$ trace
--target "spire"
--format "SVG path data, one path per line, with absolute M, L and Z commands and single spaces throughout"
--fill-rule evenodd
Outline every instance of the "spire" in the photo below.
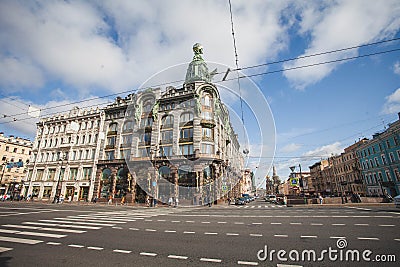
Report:
M 188 67 L 186 75 L 185 83 L 189 83 L 197 81 L 211 82 L 212 77 L 216 74 L 216 68 L 213 72 L 209 73 L 208 70 L 207 63 L 203 60 L 202 56 L 203 52 L 203 48 L 201 44 L 197 43 L 193 45 L 193 49 L 194 55 L 192 60 Z

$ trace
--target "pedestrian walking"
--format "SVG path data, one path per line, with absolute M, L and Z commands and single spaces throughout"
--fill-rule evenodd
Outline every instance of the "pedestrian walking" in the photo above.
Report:
M 112 203 L 112 196 L 110 195 L 109 194 L 108 205 L 111 205 Z
M 175 199 L 175 207 L 178 207 L 179 203 L 179 200 L 177 196 Z
M 169 197 L 168 202 L 168 206 L 171 207 L 173 203 L 173 198 L 171 197 Z
M 323 204 L 323 199 L 322 195 L 319 195 L 319 198 L 320 204 Z
M 228 197 L 228 205 L 232 204 L 231 203 L 231 199 L 232 198 Z

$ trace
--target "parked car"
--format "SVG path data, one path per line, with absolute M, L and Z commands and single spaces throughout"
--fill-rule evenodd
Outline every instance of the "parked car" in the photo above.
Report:
M 400 208 L 400 195 L 399 195 L 395 197 L 394 198 L 394 203 L 396 208 Z
M 275 203 L 276 205 L 277 201 L 276 195 L 268 195 L 265 197 L 265 201 L 271 203 Z
M 246 199 L 243 197 L 239 198 L 236 198 L 235 201 L 235 205 L 245 205 L 246 203 Z

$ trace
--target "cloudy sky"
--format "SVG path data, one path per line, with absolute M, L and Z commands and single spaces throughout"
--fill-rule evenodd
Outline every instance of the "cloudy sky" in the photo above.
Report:
M 264 109 L 266 114 L 271 110 L 276 128 L 276 150 L 274 162 L 280 176 L 287 177 L 290 166 L 301 164 L 303 170 L 319 159 L 338 153 L 360 138 L 369 137 L 397 119 L 400 106 L 400 40 L 386 42 L 382 41 L 400 38 L 400 2 L 396 0 L 368 1 L 231 1 L 239 66 L 244 68 L 240 75 L 248 75 L 269 103 L 260 100 L 257 112 Z M 203 43 L 205 60 L 235 69 L 235 62 L 228 0 L 224 1 L 12 1 L 0 0 L 0 130 L 5 133 L 33 139 L 37 119 L 27 116 L 28 106 L 42 109 L 42 115 L 66 111 L 74 105 L 103 105 L 114 98 L 117 94 L 137 89 L 153 75 L 178 64 L 189 62 L 193 56 L 191 48 L 195 42 Z M 263 170 L 271 160 L 268 153 L 257 163 L 252 163 L 251 168 Z M 250 138 L 250 158 L 259 155 L 260 145 Z M 167 82 L 184 79 L 185 73 L 173 73 Z M 244 84 L 242 89 L 243 97 L 251 97 L 252 91 Z M 240 119 L 236 97 L 230 103 Z M 227 78 L 235 78 L 237 73 L 231 72 Z M 270 152 L 274 149 L 269 144 L 264 147 Z M 265 176 L 265 170 L 257 173 L 259 177 Z M 90 101 L 67 105 L 85 99 Z M 222 66 L 217 71 L 227 71 Z

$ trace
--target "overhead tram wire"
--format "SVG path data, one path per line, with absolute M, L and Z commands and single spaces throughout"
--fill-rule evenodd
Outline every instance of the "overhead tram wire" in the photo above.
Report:
M 215 81 L 216 84 L 227 81 L 258 76 L 272 74 L 281 72 L 286 71 L 299 69 L 321 65 L 334 63 L 337 62 L 341 62 L 360 58 L 389 53 L 400 51 L 400 48 L 396 49 L 388 50 L 372 53 L 351 57 L 329 61 L 322 62 L 305 65 L 289 68 L 253 74 L 248 75 L 244 76 L 240 76 L 236 78 L 226 79 L 222 81 Z M 69 103 L 57 105 L 41 109 L 41 111 L 51 109 L 87 102 L 99 99 L 106 98 L 113 96 L 117 96 L 121 94 L 135 92 L 140 91 L 146 89 L 144 88 L 138 88 L 111 94 L 103 96 L 95 97 Z M 156 85 L 145 87 L 154 87 L 173 84 L 178 82 L 182 82 L 185 80 L 177 80 L 172 82 L 167 82 Z M 26 112 L 8 115 L 8 117 L 13 117 L 22 115 L 26 115 Z M 288 60 L 283 60 L 279 62 L 284 62 L 294 60 L 289 58 Z M 249 66 L 241 69 L 250 68 L 254 66 Z M 265 63 L 268 64 L 274 64 L 272 63 Z
M 240 101 L 241 117 L 243 128 L 243 142 L 244 142 L 246 138 L 245 133 L 246 135 L 244 118 L 243 105 L 243 101 L 241 91 L 240 79 L 240 75 L 238 69 L 239 69 L 238 56 L 234 28 L 233 16 L 232 9 L 231 0 L 228 0 L 229 6 L 230 17 L 231 25 L 231 31 L 232 35 L 234 52 L 235 56 L 235 64 L 237 71 L 236 70 L 237 76 L 237 80 L 239 95 Z M 228 74 L 229 70 L 226 72 L 226 76 Z M 247 148 L 244 152 L 248 152 Z M 223 78 L 226 79 L 226 77 Z

